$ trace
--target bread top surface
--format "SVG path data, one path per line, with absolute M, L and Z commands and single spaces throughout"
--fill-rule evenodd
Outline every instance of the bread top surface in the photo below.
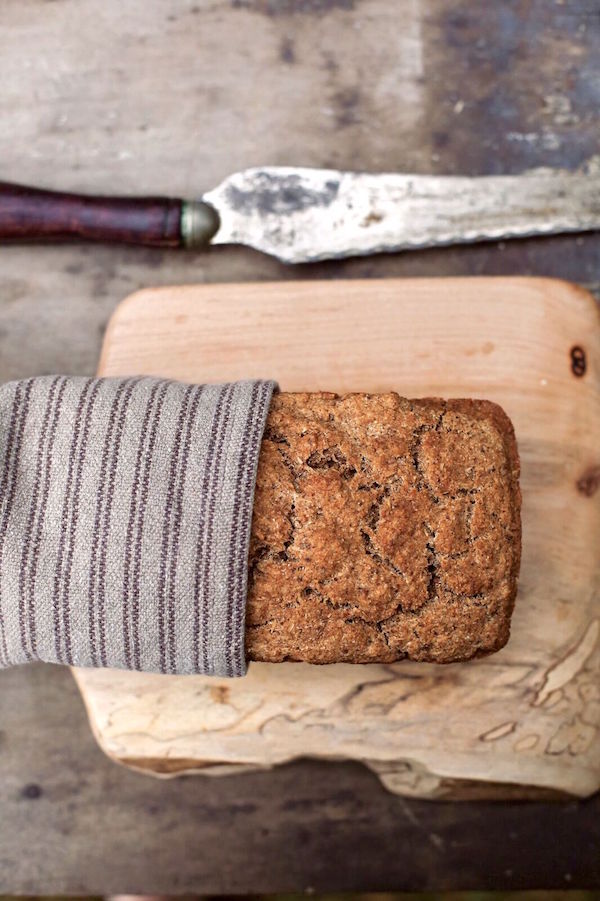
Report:
M 484 400 L 406 400 L 395 393 L 338 395 L 323 393 L 280 393 L 273 398 L 261 447 L 252 524 L 245 645 L 250 659 L 271 661 L 298 660 L 316 663 L 345 662 L 390 662 L 406 658 L 435 662 L 461 661 L 500 649 L 508 639 L 520 559 L 520 518 L 519 461 L 512 423 L 498 405 Z

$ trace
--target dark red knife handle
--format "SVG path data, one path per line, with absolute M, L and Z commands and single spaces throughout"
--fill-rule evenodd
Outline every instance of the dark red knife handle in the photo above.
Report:
M 161 197 L 130 198 L 84 195 L 52 191 L 0 182 L 0 242 L 16 240 L 27 241 L 81 241 L 119 242 L 158 247 L 176 247 L 182 244 L 181 224 L 183 200 Z

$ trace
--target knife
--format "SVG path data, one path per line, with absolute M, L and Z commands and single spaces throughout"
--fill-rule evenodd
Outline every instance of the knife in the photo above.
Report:
M 245 244 L 289 264 L 441 245 L 598 229 L 600 225 L 600 174 L 539 169 L 522 175 L 477 177 L 355 173 L 328 169 L 280 167 L 248 168 L 230 176 L 199 200 L 188 201 L 164 197 L 127 198 L 60 193 L 0 182 L 0 240 L 84 240 L 131 243 L 159 247 L 200 247 L 223 244 Z

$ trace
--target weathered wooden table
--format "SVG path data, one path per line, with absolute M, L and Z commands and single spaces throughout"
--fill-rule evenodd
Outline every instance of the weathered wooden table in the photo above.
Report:
M 597 0 L 519 0 L 475 5 L 463 0 L 140 0 L 83 5 L 76 1 L 6 0 L 0 16 L 0 177 L 62 188 L 198 194 L 235 169 L 262 163 L 325 165 L 359 169 L 457 173 L 516 172 L 536 166 L 600 166 L 600 11 Z M 103 757 L 92 738 L 69 671 L 38 665 L 0 673 L 0 890 L 27 893 L 195 892 L 562 887 L 600 887 L 600 798 L 585 803 L 445 804 L 409 801 L 387 794 L 372 775 L 355 765 L 299 762 L 269 773 L 160 782 L 123 770 Z M 57 371 L 87 374 L 95 369 L 104 324 L 118 300 L 140 286 L 205 281 L 480 274 L 544 274 L 575 280 L 600 296 L 600 234 L 431 251 L 316 265 L 294 271 L 248 250 L 227 248 L 193 256 L 131 249 L 7 247 L 0 249 L 0 379 Z

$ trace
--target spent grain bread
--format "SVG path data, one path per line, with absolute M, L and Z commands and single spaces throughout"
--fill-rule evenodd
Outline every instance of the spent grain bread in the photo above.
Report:
M 521 548 L 519 461 L 512 423 L 497 404 L 481 400 L 404 399 L 395 394 L 280 393 L 273 398 L 261 448 L 252 523 L 246 626 L 246 648 L 249 659 L 274 662 L 288 660 L 323 664 L 337 662 L 390 662 L 403 659 L 444 663 L 464 660 L 497 651 L 507 642 L 516 592 Z

